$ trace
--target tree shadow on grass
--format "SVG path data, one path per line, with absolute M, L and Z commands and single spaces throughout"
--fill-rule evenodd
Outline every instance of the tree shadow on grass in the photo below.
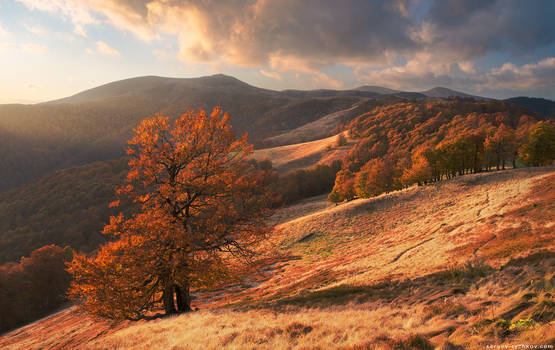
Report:
M 259 306 L 273 309 L 288 306 L 323 308 L 335 305 L 345 305 L 350 303 L 383 302 L 409 302 L 417 300 L 425 300 L 429 304 L 442 299 L 456 295 L 465 295 L 473 286 L 492 279 L 500 278 L 499 274 L 505 272 L 510 275 L 511 271 L 505 271 L 506 269 L 519 268 L 525 265 L 534 265 L 538 267 L 538 263 L 555 258 L 555 252 L 541 251 L 525 257 L 512 259 L 499 270 L 494 269 L 480 260 L 472 260 L 463 265 L 454 267 L 418 278 L 394 281 L 390 280 L 371 285 L 341 285 L 325 289 L 310 291 L 302 291 L 296 295 L 282 298 Z

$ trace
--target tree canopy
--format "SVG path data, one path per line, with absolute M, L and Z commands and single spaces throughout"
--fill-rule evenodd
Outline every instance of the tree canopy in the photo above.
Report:
M 503 169 L 509 161 L 514 168 L 520 160 L 526 165 L 548 165 L 554 162 L 555 136 L 553 124 L 548 121 L 538 121 L 539 116 L 529 115 L 527 110 L 508 103 L 497 101 L 479 101 L 457 98 L 446 101 L 406 101 L 377 107 L 357 117 L 346 127 L 354 138 L 359 138 L 358 142 L 343 159 L 342 169 L 338 173 L 329 200 L 336 203 L 358 197 L 371 197 L 417 183 L 422 184 L 469 173 L 475 173 L 492 168 Z
M 237 139 L 228 123 L 229 116 L 216 107 L 210 115 L 202 111 L 185 113 L 171 125 L 168 118 L 159 115 L 144 120 L 134 129 L 135 135 L 129 142 L 130 170 L 127 177 L 127 184 L 117 190 L 119 199 L 112 205 L 119 205 L 120 200 L 131 199 L 139 209 L 127 218 L 123 214 L 113 217 L 103 232 L 118 239 L 103 246 L 96 257 L 88 258 L 83 255 L 76 255 L 70 267 L 74 280 L 69 291 L 72 297 L 81 300 L 85 309 L 105 317 L 138 319 L 161 302 L 167 314 L 191 310 L 190 288 L 207 286 L 219 280 L 229 272 L 228 265 L 239 258 L 249 258 L 253 253 L 252 248 L 268 233 L 264 221 L 270 201 L 265 179 L 268 173 L 247 160 L 253 149 L 247 142 L 246 135 Z

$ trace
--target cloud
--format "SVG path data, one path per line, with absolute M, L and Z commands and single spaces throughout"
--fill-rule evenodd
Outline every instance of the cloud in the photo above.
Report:
M 108 23 L 119 29 L 131 32 L 142 39 L 149 40 L 155 37 L 155 33 L 148 24 L 147 4 L 150 1 L 138 0 L 51 0 L 16 0 L 30 9 L 43 11 L 61 15 L 70 20 L 74 26 L 74 33 L 86 38 L 86 26 L 95 24 Z
M 435 36 L 434 41 L 428 45 L 427 49 L 446 53 L 450 50 L 459 58 L 467 59 L 482 56 L 488 52 L 503 51 L 518 55 L 527 53 L 531 49 L 543 47 L 555 43 L 555 24 L 552 20 L 552 15 L 555 11 L 555 2 L 548 0 L 525 1 L 513 0 L 494 0 L 490 1 L 476 0 L 438 0 L 433 1 L 426 19 L 426 24 Z
M 78 32 L 84 32 L 83 25 L 104 22 L 122 30 L 128 31 L 145 40 L 156 38 L 161 32 L 178 36 L 180 48 L 179 55 L 184 60 L 206 62 L 221 60 L 241 66 L 263 66 L 274 56 L 293 56 L 310 64 L 390 64 L 390 58 L 401 55 L 408 56 L 422 52 L 433 52 L 450 61 L 474 59 L 492 51 L 503 49 L 518 50 L 548 45 L 555 42 L 555 26 L 550 18 L 555 9 L 555 1 L 539 0 L 532 3 L 515 0 L 423 0 L 419 1 L 401 0 L 394 1 L 378 0 L 307 0 L 303 1 L 285 0 L 278 1 L 258 0 L 203 1 L 181 0 L 18 0 L 29 7 L 52 12 L 58 11 L 71 18 Z
M 16 0 L 32 10 L 38 10 L 48 12 L 55 14 L 59 14 L 66 18 L 70 19 L 74 25 L 76 34 L 86 35 L 84 31 L 82 30 L 84 25 L 88 24 L 99 23 L 99 20 L 91 12 L 91 8 L 84 4 L 89 1 L 83 0 Z
M 270 71 L 268 71 L 261 69 L 259 72 L 263 75 L 270 78 L 278 80 L 282 80 L 282 78 L 279 73 Z
M 105 55 L 114 56 L 119 56 L 121 55 L 119 51 L 102 41 L 98 41 L 96 42 L 96 46 L 97 52 L 98 52 Z
M 499 96 L 499 91 L 504 91 L 504 95 L 508 96 L 527 91 L 533 91 L 548 96 L 555 91 L 555 57 L 549 57 L 534 63 L 525 64 L 519 66 L 509 62 L 485 71 L 478 70 L 472 63 L 466 62 L 443 64 L 439 64 L 430 56 L 421 55 L 407 62 L 405 66 L 383 68 L 367 67 L 357 67 L 354 72 L 359 81 L 391 86 L 398 89 L 421 90 L 438 86 L 447 86 L 465 91 L 484 92 Z
M 493 90 L 496 89 L 527 90 L 550 89 L 555 92 L 555 57 L 550 57 L 536 63 L 517 66 L 511 63 L 504 63 L 501 67 L 492 69 L 486 76 L 485 81 L 481 87 Z
M 359 65 L 354 68 L 354 73 L 357 80 L 363 83 L 367 83 L 390 86 L 396 89 L 417 90 L 421 90 L 438 86 L 446 86 L 467 89 L 477 83 L 476 78 L 477 74 L 473 61 L 449 62 L 443 62 L 430 53 L 423 52 L 416 54 L 403 65 L 385 66 L 387 67 Z
M 227 1 L 205 0 L 18 0 L 32 9 L 57 13 L 71 20 L 77 34 L 85 36 L 87 26 L 107 24 L 147 41 L 168 36 L 176 38 L 178 58 L 186 63 L 199 62 L 215 67 L 228 66 L 255 67 L 262 74 L 263 67 L 269 67 L 272 71 L 263 71 L 276 77 L 285 72 L 296 72 L 316 83 L 335 88 L 342 87 L 342 82 L 325 73 L 330 67 L 345 65 L 350 68 L 358 79 L 402 88 L 443 85 L 464 87 L 470 89 L 504 85 L 503 81 L 514 75 L 532 81 L 527 75 L 545 68 L 507 65 L 491 71 L 480 72 L 479 61 L 489 55 L 498 55 L 508 62 L 523 62 L 538 61 L 537 52 L 552 52 L 555 45 L 555 22 L 551 19 L 555 9 L 555 0 L 522 1 L 518 0 L 345 0 L 341 1 L 331 0 L 231 0 Z M 397 64 L 400 57 L 407 63 Z M 546 86 L 544 80 L 535 80 Z

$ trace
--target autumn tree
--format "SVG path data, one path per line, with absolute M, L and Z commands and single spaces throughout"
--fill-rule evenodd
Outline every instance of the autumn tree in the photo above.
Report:
M 336 177 L 334 186 L 331 193 L 328 195 L 328 199 L 332 202 L 337 204 L 346 200 L 350 200 L 355 197 L 354 176 L 347 168 L 338 172 Z
M 387 156 L 380 159 L 372 159 L 362 167 L 360 172 L 356 174 L 355 183 L 355 189 L 357 196 L 364 198 L 373 197 L 385 192 L 389 192 L 399 188 L 398 179 L 394 160 L 391 157 Z
M 555 160 L 555 125 L 550 122 L 540 122 L 531 128 L 525 143 L 521 146 L 520 154 L 523 161 L 526 165 L 533 166 L 551 165 Z
M 518 148 L 516 138 L 515 131 L 504 124 L 502 124 L 487 136 L 484 143 L 485 151 L 489 159 L 489 164 L 494 163 L 496 167 L 496 170 L 505 169 L 505 165 L 507 160 L 511 159 L 513 167 L 515 167 L 516 153 Z
M 35 250 L 27 257 L 22 257 L 18 263 L 10 262 L 0 266 L 0 333 L 9 329 L 44 316 L 58 308 L 66 301 L 65 294 L 70 282 L 70 276 L 65 269 L 65 263 L 72 259 L 72 249 L 68 247 L 64 248 L 54 245 L 48 245 Z
M 433 170 L 428 160 L 425 151 L 418 151 L 413 153 L 412 158 L 411 166 L 404 169 L 402 174 L 401 181 L 404 185 L 411 185 L 417 183 L 419 186 L 431 180 L 433 176 Z
M 127 177 L 127 184 L 118 189 L 119 201 L 130 197 L 139 209 L 134 215 L 112 217 L 103 232 L 117 239 L 102 247 L 96 257 L 88 258 L 83 255 L 76 255 L 69 269 L 74 278 L 70 291 L 72 297 L 81 301 L 84 308 L 105 317 L 135 319 L 162 303 L 166 314 L 191 311 L 190 288 L 208 286 L 226 276 L 233 261 L 252 256 L 254 246 L 268 232 L 264 222 L 267 213 L 268 199 L 264 177 L 268 172 L 257 168 L 247 158 L 252 152 L 252 146 L 248 145 L 246 135 L 237 140 L 228 123 L 228 115 L 217 108 L 209 115 L 203 111 L 186 113 L 175 121 L 172 126 L 167 117 L 157 116 L 146 119 L 136 128 L 134 137 L 129 141 L 130 170 Z

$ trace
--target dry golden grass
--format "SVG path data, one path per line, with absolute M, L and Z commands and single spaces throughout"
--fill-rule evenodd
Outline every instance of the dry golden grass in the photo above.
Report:
M 203 310 L 191 314 L 149 322 L 122 330 L 88 344 L 86 349 L 113 349 L 117 348 L 148 349 L 218 349 L 222 348 L 239 349 L 251 348 L 262 349 L 282 349 L 303 348 L 308 349 L 363 348 L 381 343 L 386 348 L 391 348 L 397 342 L 417 334 L 431 343 L 440 346 L 448 342 L 468 348 L 483 348 L 486 344 L 516 343 L 524 341 L 530 344 L 548 344 L 552 339 L 553 323 L 535 323 L 529 328 L 508 330 L 495 325 L 501 318 L 516 322 L 520 319 L 530 319 L 535 307 L 540 304 L 535 296 L 531 300 L 522 298 L 535 288 L 526 285 L 530 278 L 537 278 L 546 272 L 555 262 L 555 255 L 542 256 L 538 266 L 526 272 L 520 270 L 519 266 L 509 265 L 501 272 L 497 271 L 460 281 L 443 274 L 434 275 L 427 278 L 389 286 L 381 291 L 358 289 L 349 294 L 347 290 L 337 290 L 318 301 L 318 297 L 309 295 L 296 301 L 290 300 L 276 306 L 259 306 L 253 309 L 231 309 Z M 454 287 L 461 287 L 468 283 L 468 291 L 464 294 L 451 292 Z M 522 310 L 518 309 L 524 299 L 531 304 Z M 506 290 L 516 287 L 520 290 L 507 296 Z M 341 303 L 342 293 L 346 293 L 345 304 Z M 553 279 L 553 272 L 542 277 Z
M 355 142 L 347 136 L 347 132 L 343 132 L 348 142 L 346 146 L 337 147 L 337 135 L 332 136 L 314 141 L 257 150 L 254 153 L 253 158 L 257 160 L 271 159 L 274 167 L 280 172 L 284 173 L 293 170 L 307 168 L 320 163 L 328 163 L 341 158 L 351 149 Z
M 553 214 L 555 202 L 555 167 L 549 167 L 470 175 L 431 186 L 415 187 L 370 199 L 357 200 L 338 206 L 327 204 L 324 197 L 318 197 L 279 211 L 273 218 L 276 228 L 258 265 L 257 273 L 250 272 L 242 282 L 213 291 L 196 292 L 195 304 L 200 310 L 190 314 L 150 321 L 119 325 L 119 330 L 89 317 L 69 313 L 56 329 L 56 320 L 48 319 L 0 338 L 0 346 L 17 349 L 53 347 L 103 349 L 124 348 L 143 349 L 318 349 L 429 348 L 433 346 L 445 348 L 483 348 L 487 345 L 514 344 L 552 344 L 555 308 L 553 297 L 555 281 L 554 271 L 555 261 Z
M 349 108 L 328 114 L 312 122 L 310 122 L 299 127 L 279 135 L 265 139 L 275 145 L 287 145 L 306 141 L 315 140 L 321 138 L 325 138 L 329 135 L 331 131 L 350 120 L 355 116 L 359 115 L 365 111 L 365 102 L 358 102 Z

